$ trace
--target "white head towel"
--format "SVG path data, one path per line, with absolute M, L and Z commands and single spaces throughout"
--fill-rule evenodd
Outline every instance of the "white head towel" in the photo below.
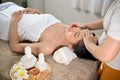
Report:
M 57 62 L 61 64 L 68 65 L 73 59 L 77 57 L 75 53 L 67 47 L 63 47 L 54 52 L 53 59 Z

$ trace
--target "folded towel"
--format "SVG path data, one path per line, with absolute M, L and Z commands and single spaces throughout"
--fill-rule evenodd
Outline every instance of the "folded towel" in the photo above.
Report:
M 63 47 L 54 52 L 53 59 L 57 62 L 61 64 L 68 65 L 73 59 L 77 57 L 75 53 L 67 47 Z

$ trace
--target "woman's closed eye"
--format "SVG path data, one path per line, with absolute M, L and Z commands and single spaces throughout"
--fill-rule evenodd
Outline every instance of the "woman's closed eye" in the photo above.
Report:
M 80 33 L 79 31 L 75 33 L 74 36 L 75 37 L 79 37 Z

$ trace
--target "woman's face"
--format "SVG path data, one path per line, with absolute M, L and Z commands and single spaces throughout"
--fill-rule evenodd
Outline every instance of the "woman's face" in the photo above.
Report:
M 80 27 L 76 27 L 72 26 L 74 27 L 67 27 L 66 32 L 67 35 L 66 35 L 68 42 L 72 45 L 77 44 L 75 43 L 79 43 L 77 42 L 82 40 L 82 29 Z

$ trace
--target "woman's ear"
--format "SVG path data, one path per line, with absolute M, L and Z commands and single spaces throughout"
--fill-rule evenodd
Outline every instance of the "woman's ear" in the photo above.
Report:
M 70 33 L 72 26 L 68 26 L 67 29 L 68 33 L 69 31 Z

